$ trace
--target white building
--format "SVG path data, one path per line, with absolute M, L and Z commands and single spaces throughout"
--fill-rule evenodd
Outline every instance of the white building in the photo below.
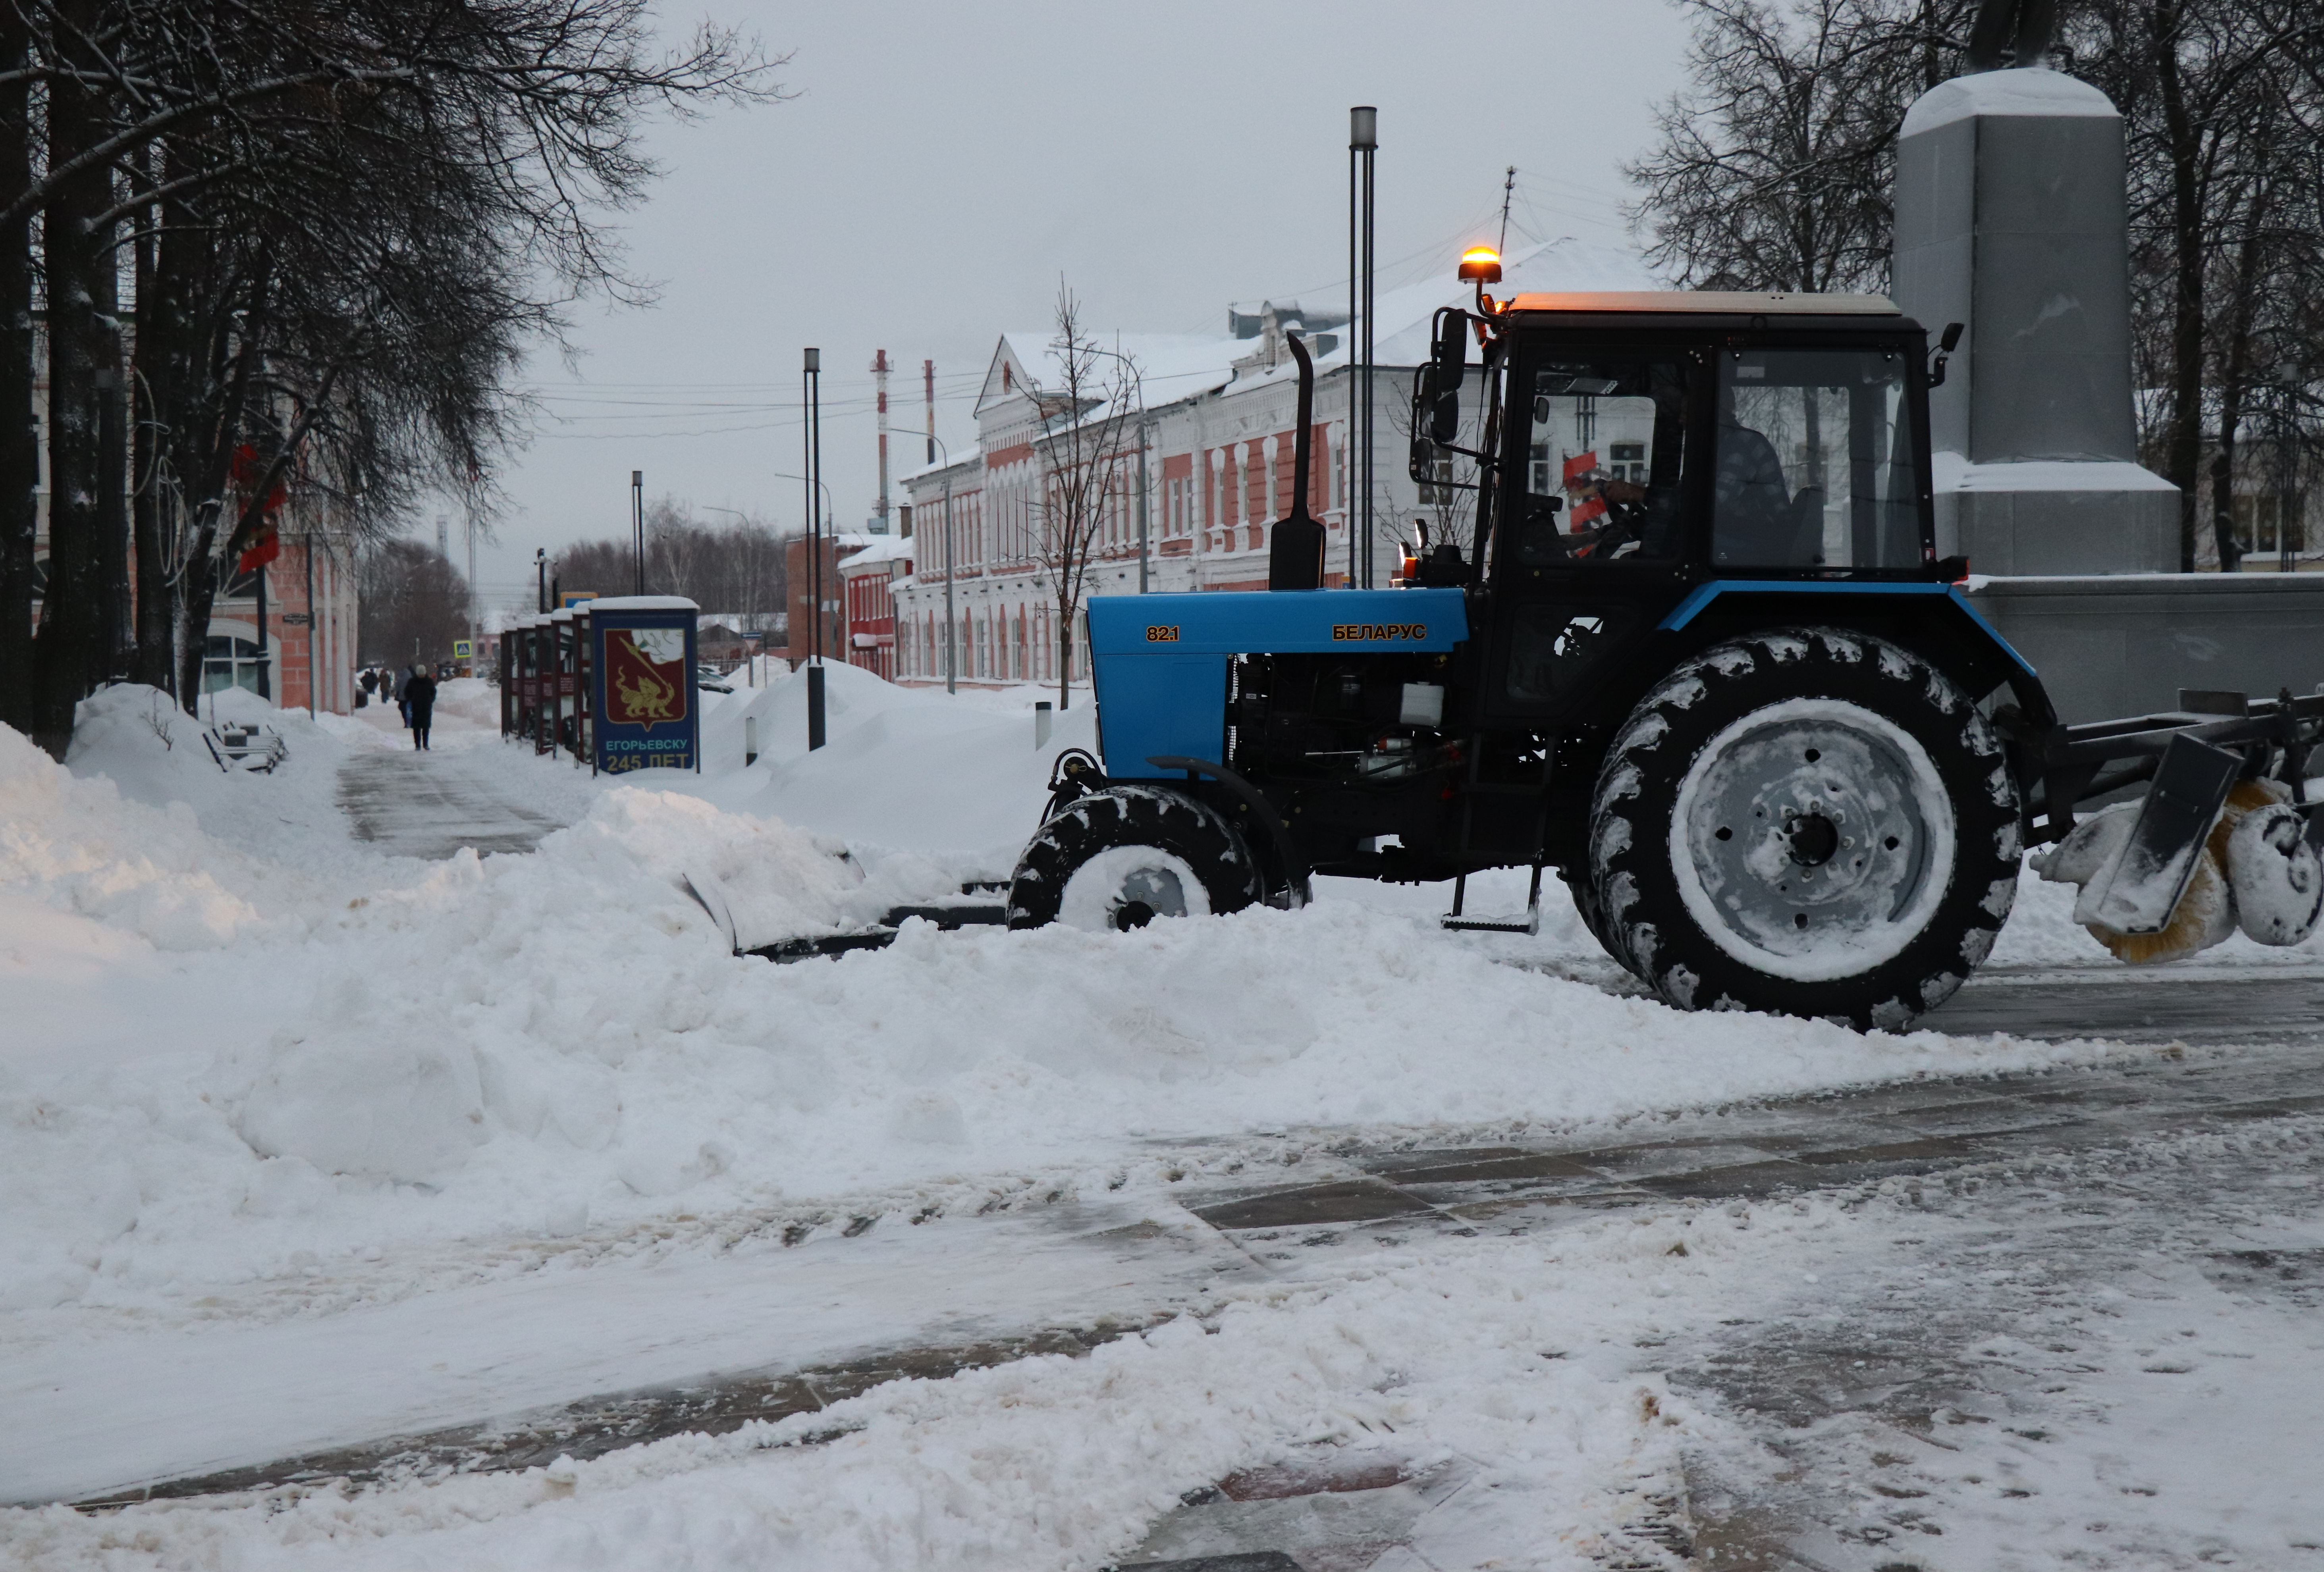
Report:
M 1131 484 L 1108 513 L 1087 574 L 1087 595 L 1265 588 L 1270 527 L 1290 509 L 1294 486 L 1297 373 L 1285 335 L 1299 328 L 1316 362 L 1309 512 L 1325 524 L 1327 586 L 1343 587 L 1362 548 L 1348 527 L 1356 479 L 1348 432 L 1354 393 L 1344 308 L 1305 314 L 1296 303 L 1268 303 L 1251 312 L 1230 311 L 1230 333 L 1220 336 L 1122 336 L 1118 347 L 1139 364 L 1145 409 L 1123 432 L 1134 453 L 1122 468 Z M 978 398 L 976 447 L 900 478 L 912 505 L 914 571 L 895 582 L 894 675 L 902 682 L 944 679 L 945 592 L 949 559 L 959 680 L 983 683 L 1056 680 L 1056 588 L 1038 556 L 1038 502 L 1047 481 L 1039 394 L 1061 382 L 1047 330 L 1002 334 Z M 1380 295 L 1375 315 L 1374 584 L 1386 586 L 1417 518 L 1462 536 L 1472 493 L 1416 484 L 1406 473 L 1412 370 L 1426 358 L 1434 311 L 1473 298 L 1447 271 L 1446 278 Z M 1662 288 L 1633 253 L 1565 239 L 1511 256 L 1500 291 Z M 1085 635 L 1076 627 L 1074 675 L 1087 675 Z

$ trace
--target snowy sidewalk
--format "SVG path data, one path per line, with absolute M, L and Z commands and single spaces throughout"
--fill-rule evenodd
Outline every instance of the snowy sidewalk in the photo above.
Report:
M 544 836 L 565 823 L 512 799 L 507 772 L 475 749 L 364 753 L 350 758 L 341 768 L 337 799 L 354 821 L 355 838 L 392 853 L 429 860 L 444 860 L 470 846 L 480 854 L 531 850 Z

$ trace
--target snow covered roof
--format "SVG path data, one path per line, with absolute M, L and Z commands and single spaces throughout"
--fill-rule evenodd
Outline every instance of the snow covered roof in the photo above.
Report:
M 692 600 L 685 597 L 645 595 L 641 596 L 602 597 L 582 604 L 592 612 L 608 611 L 699 611 L 699 607 Z
M 899 487 L 908 481 L 941 473 L 948 468 L 973 468 L 980 463 L 982 455 L 979 445 L 971 444 L 953 453 L 950 458 L 899 472 L 893 483 Z
M 1116 334 L 1099 339 L 1098 391 L 1111 381 L 1113 353 L 1127 356 L 1136 365 L 1147 405 L 1169 402 L 1221 386 L 1231 379 L 1232 360 L 1249 351 L 1249 343 L 1224 335 Z M 1056 392 L 1065 383 L 1065 365 L 1053 345 L 1055 329 L 1004 331 L 995 350 L 975 410 L 980 417 L 996 404 L 1037 391 Z M 1102 406 L 1088 412 L 1093 417 L 1103 412 Z
M 909 559 L 914 554 L 915 542 L 912 538 L 900 536 L 872 536 L 860 538 L 867 542 L 842 559 L 841 567 L 844 568 L 883 562 Z

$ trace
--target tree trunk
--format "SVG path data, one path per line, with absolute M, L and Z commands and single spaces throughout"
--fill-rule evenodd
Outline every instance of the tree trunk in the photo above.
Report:
M 2233 506 L 2234 466 L 2244 390 L 2241 377 L 2231 371 L 2222 390 L 2221 413 L 2215 452 L 2209 467 L 2211 522 L 2220 572 L 2240 572 L 2241 549 L 2234 536 Z
M 0 228 L 0 722 L 29 733 L 32 729 L 32 682 L 34 651 L 32 621 L 36 558 L 38 461 L 35 404 L 30 216 Z M 30 87 L 20 80 L 0 87 L 0 189 L 21 190 L 31 183 Z M 0 7 L 0 71 L 15 72 L 25 63 L 31 38 L 18 10 Z
M 2165 452 L 2164 477 L 2180 489 L 2181 572 L 2194 571 L 2200 454 L 2205 248 L 2198 166 L 2201 135 L 2190 118 L 2178 57 L 2182 10 L 2177 0 L 2160 0 L 2150 17 L 2149 46 L 2156 72 L 2171 161 L 2173 288 L 2169 372 L 2172 407 Z
M 206 237 L 197 234 L 186 240 L 188 267 L 198 271 L 205 297 L 219 300 L 219 316 L 201 338 L 188 337 L 185 356 L 180 363 L 174 442 L 181 493 L 178 505 L 188 514 L 189 537 L 177 582 L 176 611 L 179 625 L 180 701 L 189 714 L 198 714 L 209 620 L 226 565 L 220 558 L 219 531 L 225 527 L 229 550 L 240 519 L 228 520 L 226 490 L 234 452 L 240 437 L 251 372 L 267 328 L 271 279 L 263 258 L 247 286 L 237 332 L 231 292 L 210 282 L 222 266 L 215 248 Z M 205 356 L 198 376 L 205 391 L 198 398 L 190 391 L 197 376 L 190 353 L 198 345 Z M 190 501 L 181 492 L 189 479 L 194 488 Z M 197 285 L 189 285 L 182 299 L 190 299 Z
M 109 204 L 110 171 L 99 167 L 59 182 L 43 213 L 49 360 L 50 556 L 44 607 L 35 652 L 32 722 L 32 739 L 61 762 L 70 740 L 77 703 L 89 690 L 104 616 L 97 497 L 101 483 L 95 381 L 103 358 L 95 281 L 99 267 L 112 265 L 89 222 Z M 51 84 L 49 97 L 49 165 L 59 168 L 106 134 L 101 98 L 61 78 Z M 97 24 L 86 3 L 64 8 L 65 35 Z M 86 46 L 67 44 L 69 59 Z
M 2234 464 L 2243 406 L 2251 379 L 2252 335 L 2264 255 L 2264 232 L 2272 204 L 2273 185 L 2264 176 L 2254 179 L 2245 188 L 2242 232 L 2236 248 L 2236 271 L 2218 379 L 2221 400 L 2215 455 L 2209 467 L 2212 529 L 2221 572 L 2239 571 L 2242 550 L 2233 533 Z M 2261 138 L 2258 150 L 2264 163 L 2270 150 L 2267 138 Z
M 150 231 L 137 242 L 136 375 L 126 391 L 133 419 L 130 464 L 136 610 L 131 674 L 133 680 L 159 688 L 176 689 L 176 654 L 166 532 L 174 511 L 165 482 L 168 434 L 164 423 L 173 406 L 174 370 L 183 337 L 161 276 L 162 239 Z M 166 221 L 168 210 L 157 207 L 140 216 L 148 226 Z
M 87 677 L 91 685 L 127 674 L 132 614 L 130 540 L 127 488 L 127 441 L 123 411 L 124 360 L 119 311 L 119 260 L 115 246 L 118 226 L 109 225 L 91 241 L 92 349 L 95 354 L 95 540 L 93 551 L 98 599 Z

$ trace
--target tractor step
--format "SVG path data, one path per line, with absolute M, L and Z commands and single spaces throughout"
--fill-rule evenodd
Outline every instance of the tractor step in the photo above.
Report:
M 1445 931 L 1500 933 L 1533 935 L 1539 933 L 1539 902 L 1543 866 L 1537 863 L 1533 868 L 1527 903 L 1524 917 L 1517 919 L 1489 919 L 1464 915 L 1466 874 L 1456 877 L 1452 910 L 1441 918 L 1441 928 Z

